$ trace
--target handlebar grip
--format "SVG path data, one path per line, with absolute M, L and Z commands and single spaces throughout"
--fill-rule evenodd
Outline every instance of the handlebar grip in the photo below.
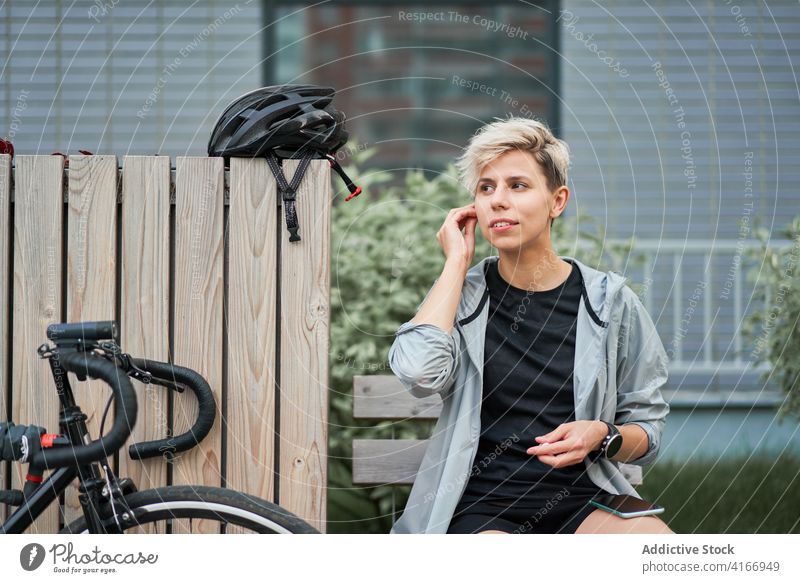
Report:
M 136 358 L 131 358 L 133 365 L 148 372 L 161 381 L 183 385 L 189 388 L 196 396 L 198 403 L 198 416 L 194 424 L 187 432 L 172 438 L 136 443 L 129 447 L 129 455 L 131 459 L 139 460 L 163 455 L 166 452 L 176 453 L 186 451 L 194 447 L 202 441 L 212 429 L 216 415 L 216 405 L 213 393 L 207 381 L 198 373 L 191 369 L 168 363 Z
M 48 339 L 56 342 L 60 340 L 81 340 L 86 341 L 109 340 L 115 340 L 117 337 L 117 328 L 114 321 L 98 321 L 94 322 L 59 323 L 48 325 L 46 334 Z
M 111 362 L 104 358 L 87 352 L 66 352 L 58 354 L 58 361 L 65 370 L 81 375 L 99 379 L 108 384 L 112 391 L 114 399 L 114 422 L 107 434 L 84 446 L 74 446 L 43 450 L 34 453 L 30 460 L 31 466 L 41 468 L 53 468 L 94 462 L 109 456 L 120 449 L 130 435 L 137 419 L 137 402 L 135 392 L 128 376 Z

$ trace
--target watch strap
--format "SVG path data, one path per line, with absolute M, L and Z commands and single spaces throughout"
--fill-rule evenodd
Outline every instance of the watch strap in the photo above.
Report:
M 606 457 L 606 448 L 611 439 L 614 435 L 619 434 L 619 430 L 612 424 L 603 420 L 599 420 L 606 424 L 607 428 L 607 433 L 602 441 L 598 450 L 591 451 L 589 455 L 591 461 L 595 461 L 601 457 Z

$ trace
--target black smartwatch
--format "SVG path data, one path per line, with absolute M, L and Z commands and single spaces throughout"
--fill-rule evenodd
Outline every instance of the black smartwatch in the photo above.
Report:
M 617 428 L 609 422 L 603 421 L 607 425 L 608 431 L 601 444 L 600 449 L 593 452 L 591 457 L 592 461 L 602 457 L 607 459 L 613 457 L 618 452 L 622 445 L 623 437 Z

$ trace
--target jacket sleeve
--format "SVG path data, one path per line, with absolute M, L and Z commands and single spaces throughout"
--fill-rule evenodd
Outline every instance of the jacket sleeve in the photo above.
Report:
M 419 324 L 408 321 L 400 326 L 395 334 L 395 339 L 389 351 L 388 360 L 391 369 L 405 387 L 414 397 L 422 398 L 439 393 L 444 397 L 444 393 L 453 385 L 457 368 L 459 364 L 460 341 L 459 332 L 454 325 L 451 335 L 436 325 L 423 323 Z M 422 305 L 430 293 L 430 289 L 418 307 Z
M 660 447 L 661 436 L 669 408 L 661 392 L 668 379 L 668 358 L 651 318 L 637 295 L 626 285 L 621 292 L 624 301 L 618 342 L 617 365 L 617 409 L 614 424 L 635 423 L 643 428 L 648 437 L 648 450 L 643 456 L 628 463 L 641 466 L 652 463 L 657 457 Z

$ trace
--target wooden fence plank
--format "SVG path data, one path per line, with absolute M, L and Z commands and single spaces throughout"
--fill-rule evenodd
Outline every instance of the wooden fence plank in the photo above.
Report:
M 59 401 L 48 363 L 37 356 L 36 348 L 45 341 L 47 325 L 61 321 L 63 173 L 64 159 L 60 156 L 19 155 L 16 159 L 14 203 L 14 236 L 12 392 L 11 417 L 14 422 L 41 425 L 51 432 L 58 432 Z M 26 532 L 45 534 L 57 532 L 59 524 L 59 509 L 56 503 L 47 508 Z M 26 468 L 16 465 L 12 472 L 12 487 L 18 489 L 23 486 Z
M 203 444 L 173 460 L 172 484 L 222 485 L 224 467 L 226 485 L 281 504 L 325 532 L 330 274 L 330 169 L 325 161 L 313 161 L 297 195 L 301 242 L 289 243 L 273 177 L 263 160 L 232 159 L 228 279 L 225 283 L 224 166 L 221 158 L 183 157 L 177 159 L 174 234 L 170 225 L 170 170 L 168 157 L 125 157 L 123 173 L 121 221 L 117 226 L 117 169 L 115 156 L 70 157 L 66 250 L 63 246 L 63 158 L 58 156 L 21 156 L 17 158 L 13 231 L 8 237 L 13 248 L 13 282 L 0 282 L 0 296 L 12 300 L 13 324 L 0 312 L 0 333 L 14 339 L 10 364 L 0 353 L 0 377 L 11 386 L 0 394 L 0 411 L 18 423 L 34 423 L 58 431 L 58 402 L 48 364 L 38 358 L 35 348 L 45 340 L 45 327 L 52 322 L 119 318 L 122 350 L 145 358 L 168 360 L 195 369 L 209 381 L 219 408 L 225 402 L 229 419 L 218 420 Z M 174 419 L 169 420 L 167 391 L 138 384 L 139 416 L 131 443 L 184 432 L 196 418 L 197 404 L 191 394 L 174 395 Z M 117 475 L 131 477 L 140 490 L 168 483 L 165 460 L 129 461 L 126 447 L 120 453 Z M 79 384 L 71 377 L 78 402 L 89 417 L 90 434 L 96 439 L 108 389 L 94 381 Z M 9 233 L 10 221 L 10 160 L 3 156 L 0 160 L 0 232 Z M 28 530 L 41 533 L 55 532 L 59 525 L 58 506 L 54 505 Z M 81 512 L 74 490 L 67 491 L 64 518 L 70 521 Z M 115 275 L 120 274 L 120 312 L 115 314 Z M 12 487 L 22 487 L 22 468 L 12 471 Z M 192 525 L 193 531 L 206 532 L 216 527 L 204 521 Z M 280 460 L 274 459 L 276 420 L 280 435 Z M 224 364 L 223 324 L 228 325 L 227 359 Z M 185 532 L 189 521 L 174 522 L 173 532 Z M 298 161 L 285 161 L 286 175 L 292 176 Z M 8 256 L 0 257 L 0 272 L 8 267 Z M 169 355 L 170 324 L 174 338 L 173 355 Z M 280 387 L 280 403 L 276 402 L 275 383 Z M 275 491 L 275 472 L 279 473 L 279 492 Z M 66 252 L 66 281 L 61 275 Z M 170 261 L 171 239 L 174 243 L 174 261 Z M 116 243 L 121 242 L 117 264 Z M 229 294 L 226 314 L 224 292 Z M 278 236 L 282 251 L 276 254 Z
M 324 533 L 326 522 L 328 373 L 330 273 L 330 213 L 332 196 L 329 164 L 318 160 L 310 164 L 298 190 L 296 203 L 301 241 L 291 243 L 282 216 L 279 227 L 281 235 L 280 276 L 281 311 L 280 316 L 280 478 L 278 495 L 280 504 Z M 286 177 L 290 180 L 298 164 L 298 160 L 286 160 L 283 166 Z
M 116 234 L 117 184 L 117 159 L 114 155 L 94 156 L 69 156 L 68 182 L 67 253 L 67 299 L 66 322 L 115 320 Z M 97 439 L 100 434 L 101 418 L 107 401 L 111 394 L 109 387 L 103 381 L 93 380 L 78 382 L 72 376 L 71 383 L 77 404 L 87 416 L 87 428 L 92 439 Z M 78 496 L 78 483 L 76 479 L 66 491 L 63 510 L 65 523 L 69 523 L 83 515 Z M 106 431 L 114 420 L 110 411 L 105 426 Z
M 169 221 L 171 178 L 170 159 L 166 156 L 125 156 L 123 163 L 121 213 L 121 271 L 120 342 L 124 351 L 135 356 L 160 361 L 169 361 L 169 260 L 170 226 Z M 167 485 L 167 462 L 161 457 L 139 461 L 130 460 L 127 451 L 132 443 L 164 438 L 169 435 L 168 391 L 163 387 L 144 384 L 132 379 L 138 398 L 138 419 L 132 435 L 119 454 L 118 475 L 131 478 L 139 490 Z M 142 532 L 156 532 L 155 527 L 146 527 Z
M 7 277 L 9 266 L 9 256 L 6 250 L 11 248 L 10 213 L 11 157 L 3 153 L 0 157 L 0 235 L 2 239 L 0 246 L 0 286 L 0 337 L 7 339 L 10 338 L 8 311 L 9 289 L 9 282 Z M 4 348 L 0 353 L 0 413 L 3 421 L 7 421 L 9 417 L 8 402 L 7 395 L 10 388 L 9 384 L 8 351 Z M 8 462 L 0 462 L 0 489 L 5 489 L 9 468 Z M 6 504 L 0 504 L 0 522 L 4 521 L 8 516 Z
M 223 420 L 227 437 L 226 468 L 227 486 L 274 502 L 274 469 L 276 309 L 277 263 L 276 247 L 277 209 L 275 181 L 264 160 L 232 159 L 230 172 L 229 239 L 228 308 L 226 320 L 228 346 L 227 419 Z
M 222 400 L 222 386 L 223 247 L 224 163 L 222 158 L 178 157 L 176 165 L 175 284 L 174 363 L 194 369 L 205 377 L 213 390 L 218 407 Z M 213 429 L 199 446 L 176 457 L 174 464 L 173 484 L 221 485 L 221 415 L 218 414 Z M 174 396 L 174 430 L 177 435 L 188 429 L 196 418 L 197 408 L 193 395 L 182 393 Z M 174 532 L 185 532 L 189 525 L 183 521 L 174 525 Z M 207 532 L 212 525 L 194 522 L 195 530 Z

